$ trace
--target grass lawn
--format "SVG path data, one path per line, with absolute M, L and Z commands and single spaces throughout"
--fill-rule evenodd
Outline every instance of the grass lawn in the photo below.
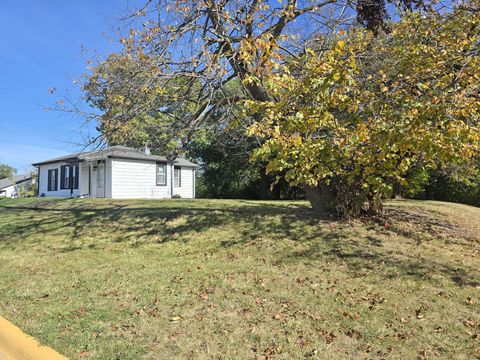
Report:
M 313 220 L 306 202 L 276 202 L 201 200 L 90 200 L 2 199 L 0 203 L 0 314 L 28 333 L 72 359 L 464 359 L 480 358 L 480 208 L 437 202 L 396 201 L 390 203 L 383 219 L 357 221 Z

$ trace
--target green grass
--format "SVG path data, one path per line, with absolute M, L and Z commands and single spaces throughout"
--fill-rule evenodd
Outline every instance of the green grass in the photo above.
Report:
M 313 219 L 306 202 L 276 202 L 197 200 L 134 201 L 21 199 L 0 201 L 0 314 L 46 344 L 73 359 L 413 359 L 421 358 L 471 359 L 480 357 L 480 209 L 462 205 L 436 202 L 397 201 L 389 204 L 385 216 L 375 220 L 337 221 L 330 219 Z

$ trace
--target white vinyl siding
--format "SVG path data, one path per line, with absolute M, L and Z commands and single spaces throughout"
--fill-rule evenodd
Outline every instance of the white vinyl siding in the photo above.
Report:
M 180 195 L 181 198 L 193 198 L 194 196 L 194 168 L 192 167 L 185 167 L 181 166 L 179 171 L 180 175 L 180 187 L 173 187 L 173 195 Z
M 60 169 L 62 165 L 68 165 L 62 161 L 57 163 L 47 164 L 39 166 L 39 195 L 49 196 L 54 197 L 66 197 L 75 196 L 73 197 L 79 196 L 79 189 L 74 189 L 72 194 L 70 193 L 70 189 L 60 189 Z M 57 182 L 57 191 L 48 191 L 48 170 L 52 170 L 54 169 L 58 169 Z M 81 174 L 79 179 L 81 182 Z
M 89 164 L 85 163 L 81 163 L 79 169 L 80 174 L 79 183 L 79 195 L 83 197 L 88 197 L 89 195 Z
M 166 186 L 157 186 L 157 163 L 150 161 L 122 159 L 112 159 L 112 192 L 111 196 L 114 198 L 171 198 L 171 192 L 170 184 L 171 172 L 171 166 L 166 166 Z
M 181 187 L 182 179 L 181 167 L 174 166 L 174 187 Z
M 63 162 L 39 165 L 39 195 L 57 197 L 81 197 L 85 196 L 115 198 L 158 198 L 171 198 L 172 193 L 183 198 L 194 198 L 194 167 L 181 167 L 179 174 L 181 187 L 172 187 L 174 167 L 170 162 L 165 165 L 165 175 L 166 185 L 162 186 L 157 185 L 157 161 L 122 159 L 114 158 L 105 160 L 105 167 L 101 166 L 95 161 L 91 163 L 83 162 L 79 164 L 79 189 L 74 189 L 72 195 L 69 189 L 60 189 L 61 166 L 67 164 Z M 47 191 L 48 173 L 52 169 L 58 169 L 57 191 Z M 100 168 L 102 173 L 100 179 L 97 177 Z M 91 179 L 89 182 L 89 169 L 91 165 Z M 99 179 L 102 184 L 101 188 L 97 187 Z
M 114 197 L 112 196 L 113 192 L 112 193 L 113 184 L 112 179 L 113 181 L 113 160 L 109 159 L 105 160 L 105 196 L 106 198 L 110 198 Z
M 6 187 L 0 190 L 0 197 L 13 197 L 16 192 L 15 190 L 16 190 L 14 185 L 12 185 L 7 187 Z

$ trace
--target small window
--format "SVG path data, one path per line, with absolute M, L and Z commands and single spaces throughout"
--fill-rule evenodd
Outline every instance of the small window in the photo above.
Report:
M 181 187 L 181 168 L 179 167 L 174 167 L 174 186 L 177 187 Z
M 66 165 L 62 165 L 60 169 L 60 189 L 69 189 L 70 187 L 70 180 L 69 175 L 70 171 L 70 167 Z
M 167 184 L 166 165 L 167 164 L 157 163 L 156 174 L 156 185 L 159 186 L 166 186 Z
M 58 185 L 58 169 L 50 169 L 52 170 L 48 170 L 48 179 L 47 190 L 50 191 L 57 191 Z

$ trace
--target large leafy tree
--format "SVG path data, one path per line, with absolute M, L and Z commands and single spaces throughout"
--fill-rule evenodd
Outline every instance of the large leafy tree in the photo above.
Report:
M 382 200 L 392 195 L 392 183 L 406 184 L 411 168 L 436 168 L 449 173 L 459 179 L 466 179 L 478 173 L 478 159 L 480 148 L 480 14 L 476 0 L 461 6 L 451 13 L 430 12 L 426 17 L 411 13 L 397 24 L 391 26 L 391 33 L 387 36 L 373 37 L 371 33 L 358 28 L 336 38 L 331 49 L 324 51 L 309 51 L 301 61 L 290 64 L 269 78 L 267 87 L 275 96 L 275 101 L 249 101 L 248 106 L 262 118 L 249 131 L 266 139 L 256 156 L 270 160 L 269 169 L 273 171 L 284 171 L 291 184 L 304 186 L 315 210 L 322 213 L 333 209 L 343 216 L 358 215 L 363 211 L 378 212 L 381 208 Z
M 193 0 L 150 0 L 127 19 L 131 25 L 128 35 L 122 38 L 123 50 L 95 66 L 84 87 L 89 102 L 100 109 L 99 128 L 109 141 L 123 142 L 134 137 L 148 137 L 150 146 L 163 152 L 168 151 L 172 157 L 184 146 L 189 143 L 197 130 L 206 127 L 213 118 L 226 129 L 237 122 L 236 104 L 246 99 L 258 101 L 274 101 L 275 96 L 265 84 L 266 79 L 284 63 L 303 55 L 307 45 L 314 41 L 321 48 L 329 45 L 329 36 L 340 28 L 351 26 L 357 19 L 375 32 L 384 27 L 388 18 L 387 8 L 401 10 L 425 7 L 423 2 L 415 0 L 392 2 L 395 6 L 387 7 L 385 1 L 374 0 L 374 4 L 368 1 L 324 0 L 292 0 L 282 1 L 248 0 L 199 1 Z M 240 85 L 240 91 L 231 91 L 232 83 Z

